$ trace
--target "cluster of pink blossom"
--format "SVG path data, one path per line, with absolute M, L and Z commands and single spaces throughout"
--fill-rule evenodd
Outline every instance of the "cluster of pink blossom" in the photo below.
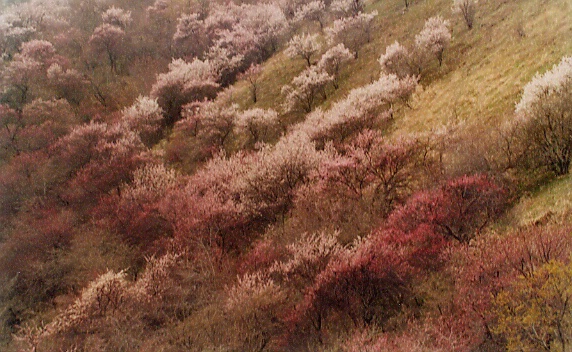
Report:
M 192 13 L 190 14 L 185 14 L 179 17 L 176 31 L 173 36 L 173 40 L 178 50 L 182 54 L 194 57 L 201 57 L 209 47 L 209 39 L 205 22 L 198 13 Z
M 319 165 L 323 155 L 315 149 L 314 145 L 305 133 L 290 133 L 273 146 L 264 146 L 257 152 L 257 156 L 249 166 L 248 171 L 239 183 L 240 193 L 245 204 L 252 204 L 252 209 L 261 209 L 272 214 L 284 214 L 289 210 L 295 190 L 308 179 L 310 173 Z
M 60 31 L 68 26 L 68 22 L 66 16 L 70 9 L 68 2 L 64 0 L 30 0 L 32 1 L 19 2 L 5 8 L 0 16 L 0 44 L 3 54 L 11 55 L 17 52 L 21 44 L 31 39 L 33 35 L 46 33 L 53 30 Z
M 386 52 L 379 57 L 379 62 L 383 71 L 389 74 L 395 74 L 401 78 L 411 74 L 412 70 L 410 60 L 411 60 L 409 51 L 402 45 L 396 41 L 394 43 L 386 47 Z
M 84 76 L 77 70 L 72 68 L 63 68 L 59 63 L 54 63 L 47 69 L 47 77 L 49 80 L 55 91 L 57 98 L 65 99 L 72 104 L 77 105 L 85 98 L 86 88 L 88 83 Z
M 353 56 L 349 50 L 341 43 L 337 45 L 332 47 L 325 52 L 321 57 L 317 64 L 317 68 L 327 73 L 333 77 L 333 84 L 335 89 L 339 88 L 338 87 L 338 78 L 342 65 L 353 58 Z
M 227 307 L 230 309 L 244 309 L 244 304 L 249 301 L 259 299 L 264 296 L 268 296 L 268 299 L 275 299 L 283 294 L 280 290 L 279 286 L 273 282 L 273 280 L 258 271 L 257 273 L 251 274 L 247 274 L 242 277 L 238 277 L 238 283 L 230 288 L 229 295 L 227 302 Z M 263 309 L 265 307 L 257 306 Z
M 271 279 L 260 273 L 254 273 L 239 277 L 238 283 L 231 287 L 225 307 L 225 319 L 229 320 L 234 328 L 230 335 L 229 344 L 238 350 L 263 350 L 280 330 L 280 318 L 284 313 L 282 308 L 288 299 L 287 294 Z
M 353 52 L 355 58 L 358 58 L 358 53 L 361 47 L 370 41 L 371 35 L 371 31 L 373 24 L 373 20 L 378 14 L 376 10 L 370 13 L 366 13 L 360 12 L 350 17 L 343 17 L 334 21 L 332 25 L 325 30 L 327 39 L 329 44 L 335 44 L 342 43 Z
M 291 58 L 299 57 L 303 58 L 306 62 L 308 67 L 312 65 L 311 57 L 319 51 L 321 47 L 318 41 L 318 35 L 302 34 L 304 35 L 296 35 L 288 42 L 288 46 L 284 53 Z
M 148 164 L 134 171 L 132 182 L 122 187 L 121 196 L 122 200 L 139 203 L 140 204 L 151 203 L 156 201 L 163 197 L 166 192 L 174 187 L 177 183 L 178 174 L 173 170 L 166 167 L 162 164 Z
M 294 17 L 294 22 L 310 21 L 315 21 L 319 24 L 321 29 L 324 27 L 326 15 L 325 9 L 326 7 L 324 1 L 320 0 L 316 0 L 303 4 L 295 10 Z
M 541 75 L 537 74 L 525 87 L 520 101 L 516 106 L 516 119 L 510 122 L 508 128 L 515 137 L 511 148 L 521 154 L 520 166 L 527 168 L 545 168 L 558 175 L 562 175 L 568 173 L 572 157 L 570 150 L 572 143 L 572 98 L 572 57 L 564 57 L 561 62 L 555 65 L 552 69 Z
M 199 13 L 185 14 L 179 18 L 176 32 L 173 38 L 178 47 L 178 51 L 185 56 L 203 58 L 209 52 L 216 52 L 221 49 L 227 49 L 229 57 L 244 57 L 246 67 L 276 50 L 280 39 L 289 27 L 288 23 L 282 11 L 278 6 L 272 4 L 242 5 L 228 4 L 224 6 L 213 6 L 206 17 Z
M 348 17 L 355 16 L 364 11 L 365 3 L 361 0 L 333 0 L 330 5 L 330 8 L 332 12 L 338 15 L 338 17 Z
M 330 233 L 326 231 L 322 231 L 314 234 L 304 234 L 298 241 L 287 246 L 288 259 L 283 261 L 277 261 L 269 268 L 269 272 L 280 275 L 284 281 L 301 291 L 314 281 L 315 277 L 323 270 L 331 259 L 336 257 L 344 250 L 338 241 L 337 237 L 338 233 Z
M 203 148 L 212 148 L 219 149 L 223 148 L 228 137 L 234 129 L 238 114 L 238 106 L 234 104 L 227 106 L 217 102 L 206 101 L 202 102 L 188 104 L 183 107 L 183 119 L 178 123 L 177 128 L 183 128 L 191 132 L 193 136 L 200 139 Z
M 48 326 L 46 335 L 53 334 L 60 334 L 75 330 L 84 333 L 90 333 L 94 329 L 97 319 L 103 318 L 107 315 L 121 309 L 124 303 L 128 283 L 124 272 L 118 272 L 108 271 L 98 277 L 87 286 L 82 292 L 79 298 L 53 321 Z
M 147 264 L 144 271 L 137 279 L 129 289 L 129 294 L 136 300 L 142 301 L 161 300 L 166 293 L 175 286 L 168 283 L 173 276 L 173 271 L 177 266 L 180 258 L 180 254 L 168 253 L 160 257 L 153 256 L 147 259 Z
M 93 123 L 81 125 L 75 128 L 67 135 L 61 138 L 54 144 L 53 149 L 58 155 L 54 162 L 61 167 L 58 171 L 67 175 L 69 187 L 62 191 L 62 196 L 70 202 L 90 202 L 97 201 L 92 195 L 105 193 L 130 180 L 133 171 L 145 162 L 148 158 L 145 154 L 147 150 L 138 135 L 134 132 L 126 130 L 122 124 L 117 124 Z
M 296 189 L 308 179 L 309 175 L 319 164 L 322 157 L 308 138 L 299 132 L 283 138 L 275 145 L 259 145 L 259 150 L 247 154 L 243 152 L 228 157 L 216 156 L 190 178 L 186 186 L 173 192 L 165 198 L 164 216 L 173 224 L 176 236 L 189 241 L 202 241 L 212 248 L 217 247 L 226 250 L 232 248 L 242 241 L 250 241 L 239 228 L 256 222 L 261 226 L 274 222 L 277 216 L 284 216 L 292 206 L 292 200 Z
M 292 80 L 291 84 L 282 87 L 282 93 L 285 97 L 283 105 L 286 111 L 300 111 L 308 113 L 312 111 L 320 98 L 324 99 L 328 98 L 326 93 L 328 84 L 332 83 L 335 89 L 339 88 L 337 80 L 342 64 L 350 60 L 352 56 L 348 49 L 341 43 L 331 48 L 324 53 L 316 65 L 312 65 L 311 56 L 319 50 L 319 47 L 316 36 L 305 35 L 307 36 L 296 36 L 290 41 L 289 46 L 286 51 L 290 56 L 300 56 L 305 59 L 308 67 Z
M 122 112 L 122 123 L 124 124 L 126 129 L 138 133 L 142 141 L 148 144 L 152 144 L 157 137 L 159 131 L 162 126 L 163 118 L 163 111 L 160 107 L 156 99 L 140 96 L 132 106 L 125 108 Z
M 335 103 L 327 112 L 319 110 L 307 116 L 305 121 L 297 126 L 311 135 L 313 139 L 327 139 L 344 138 L 369 126 L 377 119 L 382 118 L 386 119 L 391 117 L 391 106 L 400 101 L 407 101 L 417 87 L 417 78 L 408 76 L 400 80 L 396 75 L 382 75 L 379 80 L 371 84 L 352 90 L 345 99 Z
M 420 181 L 425 166 L 429 165 L 429 160 L 425 160 L 427 152 L 426 146 L 420 141 L 414 137 L 402 138 L 390 142 L 379 133 L 367 129 L 339 148 L 341 152 L 333 151 L 329 159 L 323 162 L 315 176 L 317 187 L 331 199 L 357 199 L 369 205 L 370 212 L 383 216 L 388 214 L 394 207 L 409 196 L 409 191 L 414 188 L 414 183 Z
M 279 117 L 277 112 L 271 109 L 265 109 L 255 108 L 243 111 L 238 116 L 236 122 L 236 126 L 239 130 L 249 134 L 250 143 L 254 145 L 259 142 L 266 142 L 269 138 L 276 130 L 279 125 Z
M 118 67 L 117 67 L 119 58 L 124 48 L 125 30 L 130 23 L 132 22 L 131 13 L 122 9 L 114 7 L 112 7 L 102 13 L 103 24 L 95 28 L 92 35 L 89 40 L 91 44 L 97 52 L 104 52 L 109 62 L 112 71 L 117 72 Z
M 116 272 L 110 270 L 100 275 L 95 279 L 82 291 L 80 296 L 51 322 L 38 332 L 38 338 L 42 339 L 54 335 L 65 335 L 70 333 L 83 334 L 91 334 L 112 321 L 118 322 L 127 319 L 126 313 L 137 313 L 137 309 L 140 309 L 142 304 L 156 303 L 161 301 L 166 290 L 173 289 L 173 285 L 168 284 L 169 279 L 173 276 L 173 268 L 177 266 L 179 255 L 169 253 L 161 257 L 152 257 L 147 260 L 147 266 L 136 281 L 130 282 L 124 271 Z
M 291 85 L 287 85 L 283 86 L 281 91 L 285 98 L 283 106 L 285 111 L 301 111 L 309 113 L 314 107 L 319 98 L 326 99 L 326 85 L 333 81 L 333 77 L 326 72 L 318 69 L 316 66 L 311 66 L 302 71 L 299 75 L 292 79 Z
M 304 290 L 304 297 L 297 305 L 289 321 L 292 325 L 292 338 L 296 339 L 303 330 L 305 338 L 313 337 L 321 342 L 325 337 L 324 330 L 328 323 L 341 324 L 347 319 L 359 326 L 383 326 L 396 314 L 400 314 L 403 308 L 416 304 L 409 299 L 414 295 L 411 284 L 422 277 L 432 272 L 442 265 L 444 252 L 450 245 L 438 228 L 433 228 L 430 224 L 417 222 L 416 215 L 410 213 L 404 216 L 402 209 L 397 209 L 387 223 L 364 239 L 359 238 L 350 246 L 341 249 L 339 254 L 330 259 L 327 264 Z M 490 216 L 498 216 L 502 201 L 497 202 L 504 191 L 485 176 L 469 176 L 450 181 L 442 190 L 436 190 L 434 196 L 443 191 L 442 197 L 425 206 L 409 204 L 404 207 L 428 216 L 433 220 L 437 218 L 432 213 L 446 212 L 444 222 L 452 221 L 456 223 L 459 212 L 451 209 L 463 209 L 461 222 L 468 225 L 463 231 L 471 232 Z M 440 339 L 439 333 L 447 332 L 436 327 L 418 336 L 425 339 L 429 336 Z M 365 343 L 365 350 L 370 346 L 386 346 L 387 341 L 379 340 Z M 480 210 L 479 202 L 484 202 L 490 205 L 490 210 L 483 214 Z M 435 344 L 439 346 L 449 346 L 463 341 L 439 341 Z M 411 343 L 410 337 L 403 335 L 403 342 Z M 405 222 L 395 222 L 393 218 L 400 218 Z M 480 194 L 484 188 L 487 194 Z
M 437 59 L 440 65 L 442 64 L 444 52 L 449 45 L 451 38 L 451 34 L 449 28 L 449 21 L 445 20 L 440 16 L 430 18 L 426 21 L 422 30 L 419 34 L 415 36 L 415 45 L 424 52 L 431 54 Z
M 157 98 L 160 107 L 165 111 L 168 123 L 172 124 L 180 119 L 183 105 L 195 101 L 200 101 L 214 98 L 219 89 L 218 78 L 216 71 L 210 61 L 204 61 L 196 59 L 189 63 L 181 59 L 175 59 L 169 65 L 169 71 L 158 75 L 157 80 L 151 90 L 151 97 Z
M 48 69 L 52 64 L 63 63 L 64 59 L 60 56 L 56 55 L 56 51 L 52 43 L 44 40 L 31 40 L 23 43 L 20 48 L 20 53 L 15 54 L 13 59 L 2 73 L 3 83 L 5 89 L 14 89 L 16 93 L 16 103 L 20 108 L 25 105 L 33 94 L 32 88 L 38 85 L 47 79 L 47 73 Z
M 123 9 L 112 6 L 102 14 L 103 23 L 105 23 L 125 29 L 132 21 L 131 12 L 123 10 Z
M 155 0 L 155 2 L 145 10 L 147 11 L 149 17 L 157 16 L 159 14 L 164 12 L 169 6 L 169 2 L 166 0 Z
M 65 100 L 48 100 L 36 99 L 25 106 L 20 113 L 3 105 L 0 108 L 0 125 L 3 127 L 0 133 L 0 144 L 4 149 L 16 154 L 41 150 L 50 146 L 57 141 L 58 138 L 66 134 L 78 122 L 74 117 L 71 107 Z
M 397 41 L 386 47 L 386 52 L 380 56 L 379 61 L 383 72 L 390 74 L 394 74 L 402 78 L 412 74 L 420 75 L 433 57 L 437 59 L 441 67 L 443 60 L 445 51 L 449 45 L 451 38 L 451 34 L 449 28 L 449 22 L 441 17 L 437 16 L 428 19 L 425 23 L 424 27 L 420 33 L 415 36 L 415 46 L 409 50 Z
M 32 40 L 22 44 L 21 49 L 20 55 L 26 57 L 30 58 L 38 62 L 42 63 L 46 63 L 53 58 L 56 52 L 54 46 L 50 42 L 43 40 Z
M 138 246 L 145 251 L 153 251 L 153 246 L 166 238 L 171 231 L 170 227 L 161 216 L 159 207 L 165 195 L 172 191 L 180 183 L 179 174 L 159 163 L 147 163 L 134 170 L 131 183 L 121 185 L 118 194 L 110 197 L 108 202 L 101 206 L 99 213 L 105 214 L 105 210 L 109 214 L 108 227 L 117 230 L 125 240 L 134 245 Z

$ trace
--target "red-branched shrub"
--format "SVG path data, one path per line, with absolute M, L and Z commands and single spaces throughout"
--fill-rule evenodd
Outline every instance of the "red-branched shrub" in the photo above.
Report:
M 162 239 L 171 238 L 173 232 L 171 223 L 162 216 L 159 207 L 165 195 L 177 186 L 180 182 L 177 173 L 160 164 L 148 164 L 134 171 L 132 183 L 121 185 L 119 192 L 112 194 L 101 202 L 98 206 L 96 216 L 100 224 L 108 227 L 122 236 L 124 240 L 131 245 L 138 246 L 141 250 L 154 252 L 162 249 L 158 242 Z
M 286 251 L 284 247 L 279 245 L 270 239 L 261 239 L 252 244 L 252 248 L 248 252 L 241 256 L 238 261 L 237 268 L 238 273 L 242 275 L 251 272 L 263 271 L 269 269 L 272 265 L 285 257 Z
M 409 233 L 381 229 L 366 239 L 356 243 L 353 249 L 348 249 L 330 261 L 326 267 L 316 278 L 314 283 L 306 289 L 302 302 L 298 304 L 289 319 L 294 336 L 303 340 L 314 339 L 322 342 L 330 329 L 347 330 L 353 327 L 378 326 L 382 328 L 389 328 L 388 321 L 408 308 L 414 309 L 414 295 L 411 284 L 417 279 L 441 266 L 440 256 L 447 244 L 441 236 L 434 233 L 429 226 L 421 226 Z
M 387 215 L 394 205 L 400 203 L 407 197 L 409 190 L 413 188 L 414 181 L 422 178 L 422 173 L 429 161 L 426 157 L 427 148 L 420 140 L 413 138 L 403 138 L 391 143 L 380 134 L 371 130 L 367 130 L 354 137 L 350 142 L 339 147 L 340 151 L 321 165 L 316 176 L 319 186 L 327 195 L 364 200 L 374 208 L 376 213 Z
M 76 128 L 69 134 L 58 141 L 53 147 L 53 171 L 61 178 L 60 182 L 66 186 L 62 191 L 61 197 L 68 202 L 79 204 L 91 204 L 97 202 L 99 198 L 114 189 L 118 189 L 121 185 L 131 179 L 133 171 L 143 164 L 148 157 L 144 154 L 146 148 L 136 134 L 125 130 L 118 125 L 111 126 L 101 123 L 91 123 Z
M 414 194 L 404 206 L 398 208 L 388 219 L 388 226 L 409 232 L 424 224 L 429 226 L 436 232 L 449 239 L 454 239 L 462 243 L 467 243 L 502 213 L 507 202 L 506 191 L 486 175 L 474 175 L 472 176 L 464 176 L 449 181 L 439 189 L 428 191 L 424 191 Z

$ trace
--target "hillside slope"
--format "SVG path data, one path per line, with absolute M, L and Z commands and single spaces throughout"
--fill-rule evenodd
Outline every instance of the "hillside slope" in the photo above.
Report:
M 572 33 L 572 3 L 568 0 L 458 0 L 477 7 L 473 27 L 469 30 L 450 0 L 217 1 L 33 0 L 2 8 L 0 27 L 0 349 L 10 351 L 446 351 L 565 350 L 572 339 L 572 293 L 571 162 L 572 151 L 572 65 Z M 515 107 L 530 81 L 545 89 L 528 96 L 532 103 L 517 117 Z M 379 57 L 397 40 L 402 54 L 384 67 Z M 549 72 L 550 83 L 535 74 Z M 294 52 L 297 44 L 312 54 Z

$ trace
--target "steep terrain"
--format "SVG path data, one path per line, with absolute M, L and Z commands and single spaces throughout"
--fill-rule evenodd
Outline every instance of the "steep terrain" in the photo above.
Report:
M 567 350 L 572 340 L 572 310 L 567 302 L 572 295 L 571 179 L 568 172 L 572 147 L 572 3 L 567 0 L 370 0 L 244 2 L 163 0 L 132 2 L 117 0 L 32 0 L 3 2 L 0 6 L 0 50 L 0 350 L 15 351 L 442 351 Z M 468 5 L 471 24 L 454 7 Z

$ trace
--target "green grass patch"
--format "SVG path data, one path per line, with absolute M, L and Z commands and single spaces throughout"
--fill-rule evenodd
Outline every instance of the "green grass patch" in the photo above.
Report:
M 525 225 L 533 223 L 540 220 L 549 214 L 553 214 L 557 216 L 566 216 L 572 211 L 572 175 L 567 175 L 557 179 L 550 183 L 542 186 L 531 194 L 521 198 L 509 213 L 509 217 L 511 218 L 515 225 Z

